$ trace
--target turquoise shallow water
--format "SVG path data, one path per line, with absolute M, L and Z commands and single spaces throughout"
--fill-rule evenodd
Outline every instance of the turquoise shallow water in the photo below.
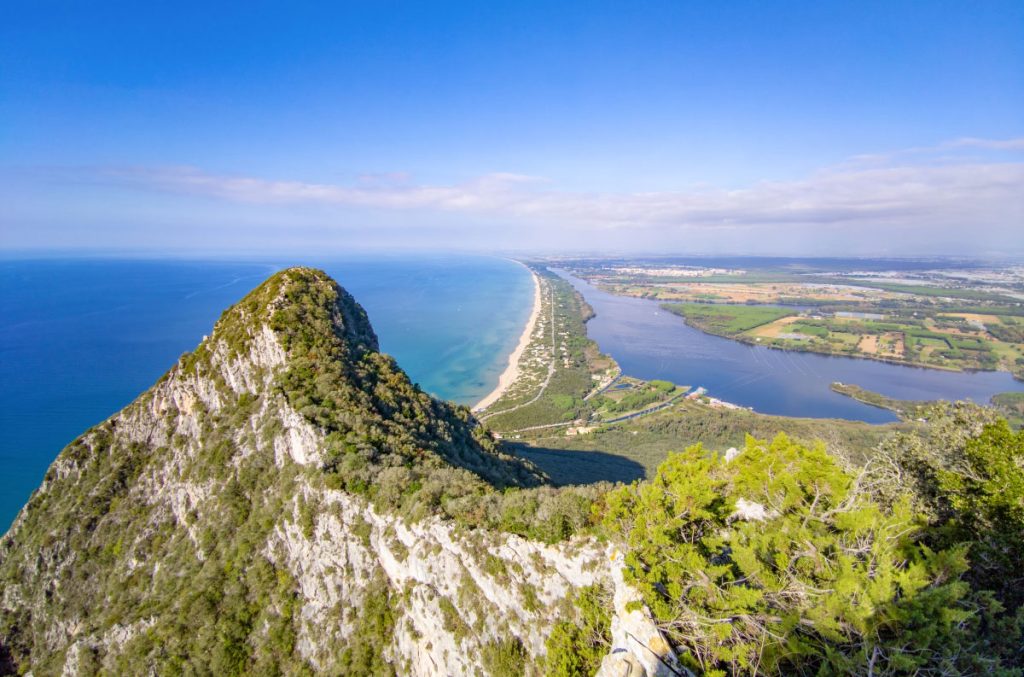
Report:
M 338 280 L 367 310 L 383 346 L 427 392 L 465 404 L 475 403 L 495 386 L 529 316 L 534 288 L 529 273 L 517 263 L 495 258 L 461 256 L 426 258 L 360 258 L 324 261 L 241 262 L 70 260 L 0 261 L 0 439 L 0 533 L 5 530 L 61 448 L 83 431 L 126 405 L 171 367 L 179 355 L 193 348 L 224 310 L 277 269 L 297 262 L 322 267 Z

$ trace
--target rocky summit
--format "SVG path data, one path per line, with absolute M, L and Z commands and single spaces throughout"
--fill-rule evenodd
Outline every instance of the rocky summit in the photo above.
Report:
M 211 334 L 125 409 L 88 431 L 63 450 L 0 544 L 0 673 L 70 674 L 535 674 L 595 665 L 607 674 L 674 674 L 683 669 L 622 572 L 616 548 L 582 533 L 593 518 L 594 488 L 554 489 L 532 464 L 502 451 L 464 408 L 436 400 L 419 390 L 389 356 L 382 354 L 367 315 L 355 300 L 320 270 L 293 268 L 276 274 L 223 314 Z M 553 655 L 559 641 L 569 649 Z

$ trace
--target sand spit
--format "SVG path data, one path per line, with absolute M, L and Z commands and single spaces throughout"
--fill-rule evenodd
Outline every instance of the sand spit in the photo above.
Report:
M 507 366 L 500 376 L 496 388 L 473 406 L 472 411 L 480 412 L 498 400 L 519 377 L 519 363 L 530 341 L 535 327 L 541 312 L 541 287 L 539 278 L 536 273 L 531 270 L 535 288 L 533 307 L 530 315 L 517 346 L 509 356 Z

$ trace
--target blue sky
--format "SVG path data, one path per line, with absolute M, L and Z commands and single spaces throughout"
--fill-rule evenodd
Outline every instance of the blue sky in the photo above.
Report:
M 0 10 L 0 225 L 4 250 L 107 250 L 197 253 L 405 248 L 845 254 L 1022 253 L 1024 240 L 1024 4 L 1017 2 L 583 2 L 93 3 L 9 1 Z

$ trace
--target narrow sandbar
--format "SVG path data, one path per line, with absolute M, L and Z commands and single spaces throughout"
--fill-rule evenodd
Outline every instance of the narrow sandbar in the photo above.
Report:
M 498 400 L 519 377 L 519 363 L 530 341 L 541 312 L 541 288 L 539 278 L 535 272 L 530 270 L 533 280 L 535 289 L 533 307 L 530 315 L 517 346 L 509 356 L 507 366 L 500 376 L 496 388 L 473 406 L 472 411 L 480 412 Z

